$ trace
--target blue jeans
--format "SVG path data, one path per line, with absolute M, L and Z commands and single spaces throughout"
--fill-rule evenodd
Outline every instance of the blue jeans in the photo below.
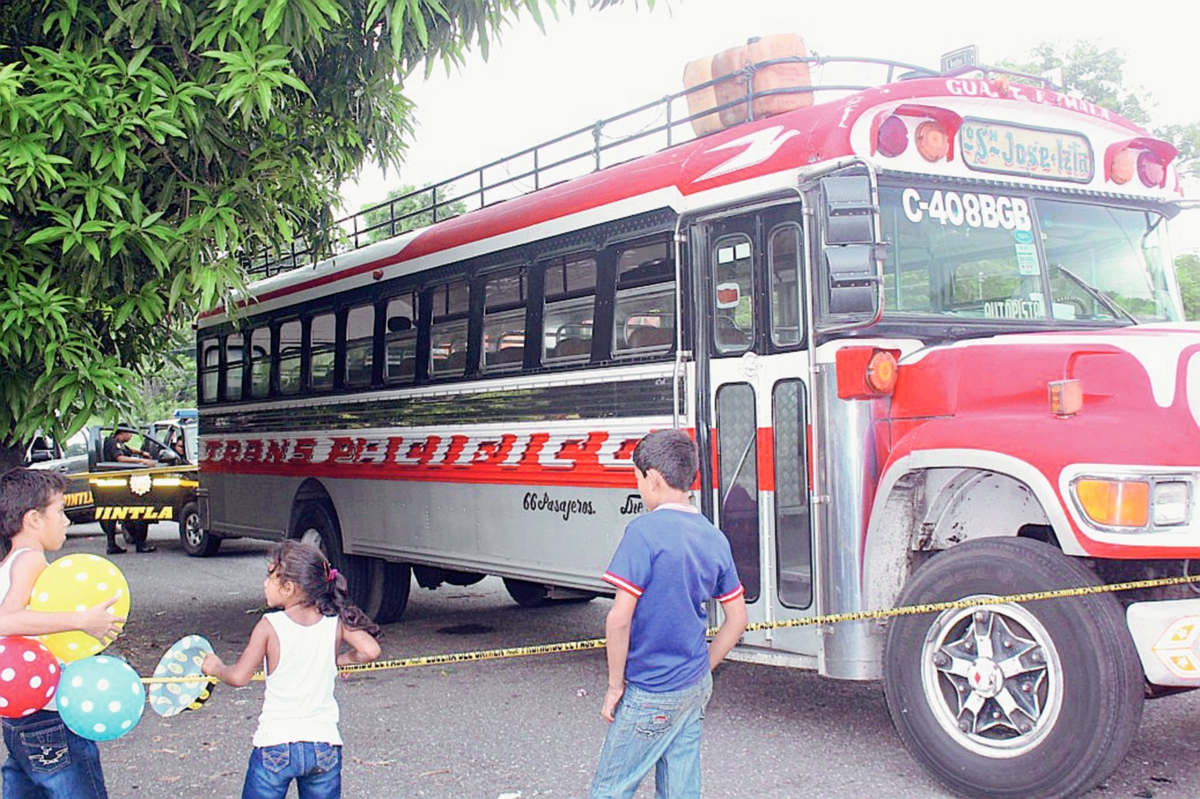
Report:
M 655 771 L 655 796 L 661 798 L 700 797 L 701 791 L 700 749 L 705 708 L 712 694 L 712 676 L 707 673 L 704 678 L 692 686 L 673 692 L 653 693 L 628 685 L 614 713 L 614 720 L 609 726 L 591 789 L 591 799 L 606 799 L 610 797 L 632 797 L 651 766 Z
M 326 743 L 298 742 L 256 748 L 252 751 L 242 793 L 242 799 L 284 799 L 291 781 L 296 780 L 300 799 L 335 799 L 341 796 L 341 770 L 342 746 Z
M 29 716 L 18 719 L 3 719 L 3 739 L 9 755 L 0 770 L 3 776 L 3 799 L 77 799 L 107 799 L 98 748 L 94 742 L 80 737 L 67 728 L 57 712 L 42 710 Z

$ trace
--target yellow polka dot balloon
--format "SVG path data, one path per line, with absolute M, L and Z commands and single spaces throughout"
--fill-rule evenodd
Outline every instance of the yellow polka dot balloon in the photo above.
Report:
M 116 596 L 118 601 L 108 610 L 116 616 L 128 617 L 130 606 L 129 586 L 121 571 L 110 561 L 100 556 L 76 553 L 60 557 L 47 566 L 35 582 L 29 605 L 32 610 L 50 612 L 74 612 L 88 609 Z M 61 662 L 67 663 L 98 654 L 108 645 L 81 630 L 38 636 L 44 644 Z

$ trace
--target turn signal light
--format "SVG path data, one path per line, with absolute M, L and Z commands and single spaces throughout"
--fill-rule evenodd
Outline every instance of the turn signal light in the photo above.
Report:
M 915 140 L 917 151 L 926 161 L 935 162 L 946 158 L 949 151 L 949 137 L 945 129 L 940 123 L 932 121 L 924 121 L 918 125 L 915 135 Z
M 850 346 L 838 350 L 836 356 L 838 398 L 848 400 L 868 400 L 893 394 L 897 380 L 899 351 L 881 349 L 869 346 Z
M 890 350 L 877 350 L 871 357 L 867 365 L 865 375 L 865 381 L 868 387 L 877 394 L 884 395 L 891 394 L 894 389 L 898 373 L 898 368 L 895 356 Z
M 1083 402 L 1083 395 L 1081 381 L 1077 379 L 1068 379 L 1057 381 L 1052 381 L 1048 384 L 1049 394 L 1049 401 L 1051 412 L 1060 417 L 1066 417 L 1076 415 L 1082 410 Z
M 1142 528 L 1149 522 L 1150 486 L 1149 482 L 1092 478 L 1083 478 L 1074 483 L 1075 493 L 1082 511 L 1094 522 L 1105 526 Z
M 1114 156 L 1111 165 L 1111 177 L 1112 181 L 1118 184 L 1123 185 L 1129 182 L 1132 178 L 1135 170 L 1137 158 L 1136 153 L 1130 149 L 1123 149 Z
M 903 120 L 896 116 L 889 116 L 879 127 L 876 142 L 878 152 L 885 157 L 894 158 L 905 152 L 909 143 L 907 127 Z

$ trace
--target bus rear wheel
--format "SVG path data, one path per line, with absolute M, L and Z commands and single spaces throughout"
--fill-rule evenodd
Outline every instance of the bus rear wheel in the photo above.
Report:
M 370 602 L 372 589 L 370 569 L 371 559 L 343 553 L 340 526 L 332 506 L 322 501 L 309 501 L 301 505 L 291 537 L 318 547 L 329 562 L 346 579 L 350 603 L 362 608 Z
M 399 621 L 404 614 L 411 590 L 412 570 L 409 564 L 397 563 L 376 558 L 371 560 L 370 571 L 371 591 L 367 602 L 360 607 L 376 624 L 387 624 Z
M 504 577 L 503 581 L 506 589 L 512 599 L 521 607 L 532 608 L 544 607 L 550 603 L 549 594 L 549 587 L 543 584 Z
M 212 535 L 202 528 L 200 522 L 200 517 L 196 503 L 190 501 L 180 510 L 179 527 L 180 538 L 186 553 L 190 556 L 197 557 L 208 557 L 216 554 L 221 546 L 222 539 Z
M 1078 795 L 1100 783 L 1115 770 L 1126 754 L 1139 725 L 1143 700 L 1143 680 L 1139 661 L 1126 628 L 1122 608 L 1113 594 L 948 609 L 939 613 L 898 617 L 889 622 L 884 661 L 884 690 L 894 726 L 908 749 L 934 776 L 957 793 L 970 796 L 1007 797 Z M 1030 539 L 990 539 L 967 542 L 935 556 L 917 571 L 900 597 L 901 606 L 1052 590 L 1099 584 L 1093 572 L 1051 546 Z

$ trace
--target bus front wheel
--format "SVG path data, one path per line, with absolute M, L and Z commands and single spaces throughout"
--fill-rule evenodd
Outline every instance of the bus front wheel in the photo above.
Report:
M 933 775 L 957 793 L 972 796 L 1007 797 L 1077 795 L 1100 783 L 1116 769 L 1128 750 L 1140 722 L 1143 699 L 1143 679 L 1138 658 L 1126 628 L 1121 606 L 1112 593 L 950 609 L 937 613 L 897 617 L 889 622 L 884 661 L 884 690 L 894 726 L 908 749 Z M 993 538 L 964 543 L 933 557 L 915 573 L 898 601 L 904 606 L 1095 585 L 1099 582 L 1090 570 L 1047 544 L 1027 539 Z
M 293 531 L 292 538 L 317 546 L 329 562 L 346 580 L 350 602 L 361 608 L 370 603 L 371 596 L 371 559 L 343 553 L 340 527 L 336 514 L 328 503 L 319 501 L 308 501 L 300 508 Z

